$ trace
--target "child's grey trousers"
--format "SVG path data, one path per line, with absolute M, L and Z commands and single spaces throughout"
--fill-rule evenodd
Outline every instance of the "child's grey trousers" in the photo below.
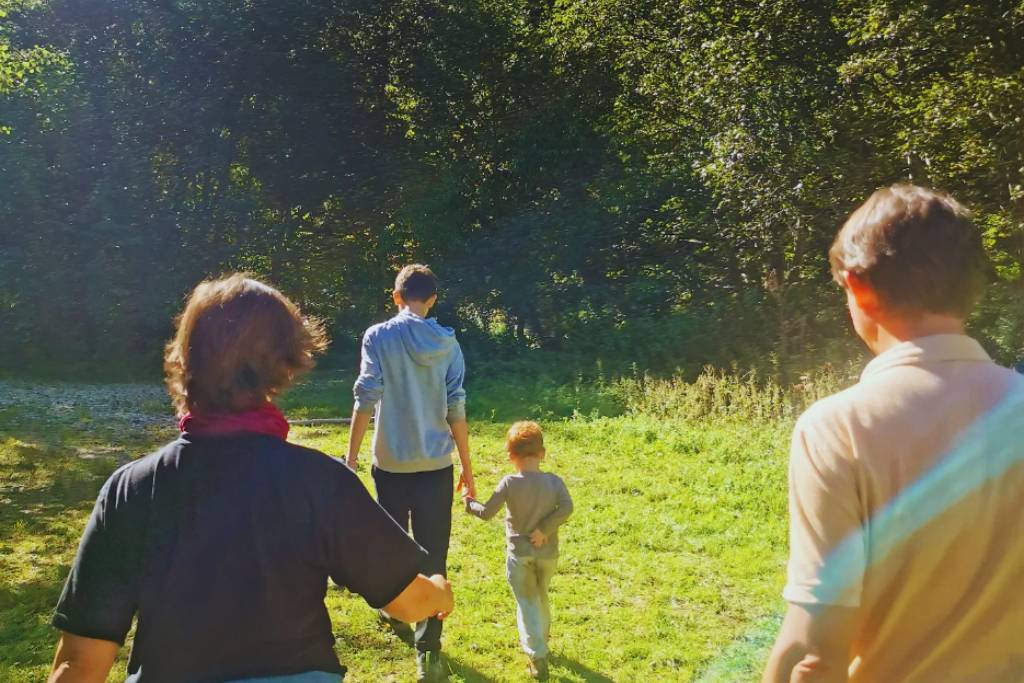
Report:
M 550 610 L 548 596 L 548 587 L 557 567 L 557 558 L 537 558 L 530 556 L 516 556 L 508 553 L 506 562 L 507 578 L 517 603 L 517 622 L 521 645 L 528 656 L 535 658 L 547 657 L 549 653 L 547 642 L 550 635 Z

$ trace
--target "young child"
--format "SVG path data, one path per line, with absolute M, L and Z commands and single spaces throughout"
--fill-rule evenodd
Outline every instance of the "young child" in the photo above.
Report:
M 548 586 L 556 568 L 558 553 L 557 529 L 572 514 L 573 504 L 564 481 L 555 474 L 542 472 L 539 467 L 546 453 L 541 429 L 537 423 L 522 421 L 512 425 L 507 434 L 506 449 L 516 473 L 504 477 L 489 500 L 482 504 L 467 493 L 464 497 L 467 512 L 485 520 L 492 518 L 504 505 L 507 509 L 506 522 L 507 551 L 506 566 L 508 579 L 517 603 L 517 621 L 521 644 L 528 657 L 528 667 L 532 677 L 546 681 L 548 673 L 548 640 L 550 633 L 550 613 L 548 597 Z

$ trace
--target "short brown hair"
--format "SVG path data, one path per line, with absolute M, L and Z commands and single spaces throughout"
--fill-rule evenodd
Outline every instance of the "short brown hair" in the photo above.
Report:
M 506 441 L 506 448 L 512 457 L 542 457 L 545 452 L 542 429 L 535 421 L 520 421 L 513 424 L 508 431 Z
M 437 280 L 434 274 L 427 265 L 417 264 L 411 264 L 402 268 L 396 277 L 394 288 L 404 301 L 411 302 L 425 302 L 437 293 Z
M 980 297 L 985 285 L 986 262 L 979 232 L 970 219 L 967 210 L 950 196 L 922 187 L 906 184 L 898 184 L 877 191 L 850 216 L 837 235 L 829 254 L 833 276 L 843 286 L 843 271 L 859 275 L 875 290 L 886 307 L 898 312 L 950 314 L 966 318 Z
M 296 375 L 312 368 L 314 355 L 326 349 L 327 341 L 321 322 L 303 316 L 296 305 L 274 288 L 241 274 L 234 274 L 226 277 L 201 283 L 192 292 L 182 313 L 176 318 L 176 334 L 166 345 L 164 367 L 167 387 L 178 413 L 194 410 L 209 412 L 238 412 L 252 408 L 285 389 Z

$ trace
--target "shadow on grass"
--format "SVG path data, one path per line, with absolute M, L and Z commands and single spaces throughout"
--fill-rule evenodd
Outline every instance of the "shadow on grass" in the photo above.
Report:
M 58 430 L 43 435 L 20 432 L 7 428 L 0 442 L 0 660 L 11 675 L 49 665 L 58 635 L 49 622 L 69 570 L 69 561 L 77 545 L 84 521 L 106 476 L 121 463 L 101 447 L 95 457 L 89 447 L 94 441 L 80 441 L 79 435 Z
M 612 679 L 574 660 L 554 655 L 552 659 L 552 664 L 567 669 L 577 677 L 582 679 L 588 683 L 615 683 Z M 489 677 L 445 651 L 444 660 L 451 673 L 458 676 L 466 683 L 496 683 L 496 679 Z M 400 622 L 382 621 L 381 627 L 396 636 L 405 645 L 411 649 L 414 645 L 412 628 L 408 625 Z M 552 675 L 551 680 L 561 680 L 557 675 Z
M 554 655 L 552 659 L 552 664 L 560 667 L 565 668 L 588 683 L 615 683 L 612 679 L 604 674 L 593 670 L 577 661 L 560 656 Z M 553 679 L 558 680 L 554 675 Z
M 467 683 L 494 683 L 494 680 L 445 652 L 443 656 L 443 663 L 448 666 L 450 672 L 459 676 Z M 409 647 L 410 657 L 414 649 L 414 631 L 411 625 L 396 621 L 381 621 L 382 628 L 396 636 L 405 646 Z
M 103 480 L 118 464 L 114 461 L 82 461 L 69 449 L 48 444 L 42 445 L 17 445 L 18 457 L 15 463 L 5 466 L 4 481 L 0 488 L 0 537 L 14 540 L 18 537 L 46 533 L 49 523 L 66 511 L 88 509 L 95 499 Z
M 485 675 L 473 668 L 462 662 L 458 659 L 445 654 L 443 658 L 443 664 L 447 665 L 451 673 L 458 675 L 466 683 L 496 683 L 496 680 Z
M 48 435 L 5 433 L 6 443 L 0 439 L 0 537 L 10 541 L 51 533 L 67 533 L 57 529 L 67 523 L 64 513 L 70 510 L 89 511 L 105 479 L 132 455 L 140 455 L 153 448 L 153 440 L 144 434 L 127 436 L 97 432 L 56 431 Z
M 381 624 L 384 629 L 390 632 L 400 640 L 405 645 L 411 648 L 414 647 L 414 630 L 411 625 L 397 620 L 385 620 L 381 619 Z
M 104 480 L 132 454 L 140 454 L 153 444 L 152 437 L 143 431 L 128 434 L 111 429 L 70 429 L 56 424 L 45 431 L 21 430 L 0 419 L 0 596 L 0 662 L 6 667 L 3 671 L 19 680 L 30 680 L 34 667 L 46 667 L 52 659 L 57 633 L 49 624 L 87 517 Z
M 559 675 L 557 671 L 551 671 L 550 681 L 577 681 L 581 679 L 589 683 L 615 683 L 611 678 L 584 665 L 574 660 L 556 655 L 552 657 L 551 663 L 553 667 L 567 669 L 574 677 L 570 679 Z M 496 683 L 497 679 L 492 678 L 463 663 L 457 658 L 445 654 L 445 659 L 449 665 L 452 673 L 458 675 L 466 683 Z M 521 665 L 525 671 L 525 659 Z
M 757 620 L 748 631 L 724 649 L 696 679 L 696 683 L 732 683 L 739 681 L 758 679 L 781 625 L 782 618 L 781 614 L 772 614 Z
M 282 394 L 275 402 L 289 418 L 337 418 L 350 416 L 352 412 L 352 385 L 358 373 L 357 371 L 343 374 L 336 371 L 322 371 L 310 378 L 305 378 Z
M 0 659 L 4 664 L 16 667 L 32 667 L 48 665 L 52 661 L 54 647 L 57 641 L 57 631 L 49 625 L 49 619 L 60 595 L 63 581 L 46 579 L 10 586 L 6 585 L 0 586 Z M 47 574 L 64 577 L 70 568 L 66 565 L 59 565 Z

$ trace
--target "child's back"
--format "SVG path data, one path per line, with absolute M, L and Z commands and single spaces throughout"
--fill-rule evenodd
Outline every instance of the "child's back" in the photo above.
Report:
M 491 498 L 483 504 L 466 494 L 466 511 L 483 519 L 491 519 L 503 506 L 507 508 L 506 521 L 507 554 L 506 561 L 506 576 L 517 602 L 517 621 L 521 644 L 529 659 L 528 665 L 531 675 L 542 680 L 547 679 L 551 615 L 547 589 L 556 570 L 558 554 L 557 528 L 572 514 L 573 504 L 565 483 L 558 475 L 540 471 L 539 466 L 546 453 L 540 426 L 533 422 L 518 422 L 509 429 L 506 445 L 507 453 L 517 472 L 502 478 Z
M 507 507 L 506 524 L 507 549 L 510 554 L 522 557 L 531 556 L 546 558 L 558 557 L 557 527 L 568 518 L 572 511 L 572 501 L 564 481 L 556 474 L 540 471 L 525 471 L 503 477 L 494 494 L 487 503 L 472 507 L 470 511 L 487 520 L 492 517 L 500 510 L 502 503 Z M 538 549 L 530 543 L 530 534 L 537 528 L 547 537 L 547 542 Z

